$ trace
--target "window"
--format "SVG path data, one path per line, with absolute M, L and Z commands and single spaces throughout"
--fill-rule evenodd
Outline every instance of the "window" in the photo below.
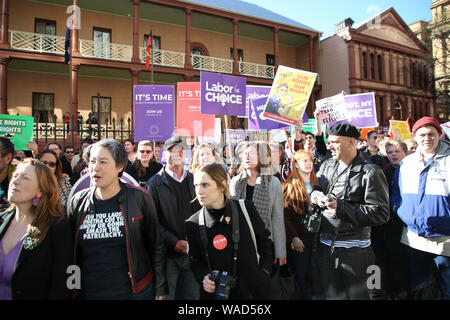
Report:
M 152 35 L 152 45 L 153 49 L 158 50 L 162 49 L 161 48 L 161 37 L 159 36 Z M 147 45 L 148 39 L 149 38 L 149 34 L 145 34 L 144 37 L 144 46 L 146 49 Z
M 243 50 L 241 49 L 237 49 L 238 57 L 238 61 L 243 61 Z M 233 60 L 234 58 L 233 52 L 233 48 L 230 48 L 230 59 Z
M 428 90 L 429 86 L 429 82 L 428 73 L 426 66 L 423 66 L 424 83 L 424 89 L 427 90 Z
M 362 56 L 363 72 L 363 77 L 366 78 L 368 77 L 367 68 L 367 57 L 366 52 L 362 52 Z
M 35 21 L 35 33 L 54 36 L 56 33 L 56 21 L 42 19 L 36 18 Z M 43 37 L 41 43 L 39 38 L 36 38 L 36 41 L 34 45 L 34 49 L 40 52 L 54 52 L 56 49 L 56 39 L 51 37 Z
M 41 122 L 50 122 L 54 120 L 52 116 L 54 111 L 54 93 L 40 93 L 32 92 L 32 113 L 36 123 Z
M 371 75 L 371 79 L 375 79 L 375 60 L 374 55 L 372 52 L 370 55 L 370 67 Z
M 56 21 L 48 20 L 37 18 L 35 18 L 35 33 L 50 35 L 56 35 Z
M 273 54 L 266 54 L 266 65 L 273 66 L 275 66 L 275 58 Z
M 96 57 L 105 58 L 109 58 L 111 53 L 110 42 L 111 44 L 111 29 L 106 29 L 94 27 L 93 30 L 93 41 L 95 42 L 93 48 L 93 55 Z
M 382 67 L 383 69 L 382 62 L 382 57 L 381 55 L 377 55 L 378 72 L 378 78 L 381 82 L 383 80 L 382 73 Z
M 106 119 L 110 120 L 111 108 L 111 97 L 100 97 L 100 123 L 103 124 L 105 123 Z M 93 96 L 92 99 L 92 111 L 94 114 L 95 118 L 98 118 L 98 99 L 99 101 L 98 96 Z

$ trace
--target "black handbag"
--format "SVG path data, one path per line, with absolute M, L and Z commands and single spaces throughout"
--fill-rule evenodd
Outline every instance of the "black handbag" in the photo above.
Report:
M 277 263 L 274 267 L 273 273 L 272 274 L 272 278 L 276 283 L 278 291 L 278 295 L 280 300 L 300 300 L 301 298 L 300 288 L 295 278 L 295 274 L 291 271 L 291 267 L 287 264 L 281 266 Z

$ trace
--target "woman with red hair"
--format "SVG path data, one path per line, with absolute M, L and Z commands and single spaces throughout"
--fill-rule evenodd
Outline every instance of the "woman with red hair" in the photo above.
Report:
M 318 182 L 313 169 L 313 158 L 311 152 L 304 150 L 298 150 L 294 155 L 295 162 L 292 168 L 292 173 L 283 185 L 284 205 L 284 216 L 286 231 L 287 250 L 288 264 L 292 266 L 295 273 L 295 277 L 299 285 L 302 299 L 306 299 L 310 290 L 308 290 L 309 281 L 311 270 L 310 265 L 313 243 L 313 234 L 308 231 L 304 223 L 305 216 L 310 208 L 310 194 L 314 185 Z

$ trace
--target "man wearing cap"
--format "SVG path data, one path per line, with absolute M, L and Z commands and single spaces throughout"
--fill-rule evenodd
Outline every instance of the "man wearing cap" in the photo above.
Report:
M 413 135 L 418 144 L 416 152 L 404 158 L 395 174 L 393 179 L 391 203 L 400 218 L 406 225 L 400 241 L 407 246 L 407 250 L 411 277 L 413 298 L 418 299 L 432 299 L 441 297 L 446 300 L 450 299 L 450 199 L 449 195 L 450 187 L 450 142 L 439 139 L 442 131 L 438 121 L 430 117 L 423 117 L 417 121 L 413 127 Z
M 161 227 L 161 233 L 167 249 L 167 277 L 169 288 L 169 294 L 167 299 L 178 299 L 195 300 L 199 298 L 199 288 L 190 267 L 190 262 L 187 254 L 188 250 L 186 238 L 185 225 L 185 221 L 193 214 L 201 208 L 197 200 L 193 202 L 191 201 L 196 198 L 192 174 L 184 170 L 183 163 L 185 156 L 184 150 L 188 146 L 178 137 L 173 137 L 165 141 L 163 154 L 167 163 L 163 168 L 148 181 L 146 186 L 153 198 L 156 206 Z
M 376 271 L 369 268 L 374 262 L 374 256 L 371 246 L 371 227 L 383 224 L 389 219 L 389 199 L 387 182 L 382 170 L 372 163 L 365 161 L 357 150 L 357 140 L 360 135 L 356 127 L 349 124 L 337 124 L 330 128 L 328 140 L 332 157 L 323 163 L 317 175 L 318 182 L 311 197 L 312 202 L 323 206 L 318 248 L 319 272 L 326 299 L 370 299 L 368 284 L 377 287 L 377 275 L 374 276 L 374 283 L 367 280 Z

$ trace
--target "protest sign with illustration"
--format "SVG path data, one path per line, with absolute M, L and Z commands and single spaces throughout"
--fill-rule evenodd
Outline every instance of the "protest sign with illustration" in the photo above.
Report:
M 411 133 L 409 129 L 409 126 L 407 121 L 395 120 L 389 120 L 390 125 L 393 136 L 393 138 L 398 140 L 403 141 L 410 139 L 411 139 Z
M 28 142 L 33 140 L 34 118 L 29 116 L 20 116 L 14 115 L 0 114 L 0 136 L 5 136 L 9 137 L 11 141 L 14 145 L 15 150 L 30 150 L 25 146 Z
M 263 116 L 268 119 L 290 125 L 297 125 L 299 121 L 302 117 L 305 111 L 315 82 L 317 75 L 316 73 L 291 68 L 283 66 L 279 66 L 274 80 L 264 112 Z
M 174 109 L 174 85 L 136 85 L 133 87 L 134 117 L 134 139 L 137 141 L 145 140 L 156 141 L 164 141 L 170 138 L 173 134 L 175 128 Z
M 273 121 L 269 119 L 264 118 L 263 114 L 267 101 L 267 97 L 260 97 L 262 98 L 250 99 L 249 103 L 251 112 L 248 123 L 248 130 L 269 130 L 281 128 L 286 127 L 286 124 L 281 123 Z
M 442 128 L 444 133 L 446 134 L 449 139 L 450 139 L 450 120 L 449 122 L 442 124 L 441 125 Z
M 215 116 L 210 114 L 202 114 L 200 111 L 200 103 L 201 99 L 200 88 L 200 82 L 178 82 L 177 87 L 177 115 L 176 120 L 177 136 L 214 136 Z
M 247 85 L 246 88 L 246 118 L 249 118 L 250 110 L 250 99 L 254 99 L 264 97 L 268 97 L 271 89 L 271 87 L 267 86 L 266 86 Z
M 246 78 L 242 77 L 202 71 L 200 76 L 201 90 L 201 113 L 204 114 L 225 115 L 242 116 L 246 116 Z

